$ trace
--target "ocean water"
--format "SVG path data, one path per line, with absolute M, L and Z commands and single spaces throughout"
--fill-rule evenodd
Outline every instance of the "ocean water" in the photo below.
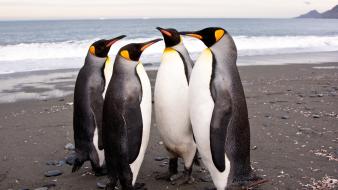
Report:
M 259 58 L 253 62 L 251 57 L 269 57 L 269 60 L 275 56 L 280 58 L 284 55 L 297 54 L 304 56 L 304 54 L 326 52 L 325 56 L 319 61 L 326 61 L 325 57 L 331 57 L 327 61 L 338 61 L 338 19 L 224 19 L 122 19 L 118 20 L 85 20 L 63 21 L 0 21 L 0 74 L 23 72 L 41 70 L 49 70 L 75 68 L 80 68 L 83 64 L 88 48 L 93 41 L 103 38 L 109 38 L 124 34 L 128 37 L 115 44 L 111 50 L 109 55 L 114 56 L 120 47 L 127 43 L 134 42 L 140 42 L 160 37 L 160 33 L 154 28 L 158 26 L 166 28 L 171 27 L 181 30 L 198 30 L 210 26 L 219 26 L 224 28 L 233 36 L 239 52 L 239 65 L 244 64 L 244 60 L 251 60 L 248 64 L 260 64 Z M 159 64 L 164 45 L 162 41 L 147 49 L 141 58 L 142 62 L 155 67 Z M 203 43 L 193 38 L 185 37 L 184 43 L 194 60 L 205 47 Z M 263 64 L 277 64 L 277 62 L 270 61 Z

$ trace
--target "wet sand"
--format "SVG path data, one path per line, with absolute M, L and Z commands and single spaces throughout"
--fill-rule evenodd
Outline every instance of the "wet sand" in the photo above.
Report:
M 311 189 L 311 185 L 319 181 L 324 181 L 326 176 L 330 176 L 337 189 L 338 187 L 338 91 L 338 62 L 316 65 L 247 66 L 239 68 L 247 99 L 251 129 L 251 155 L 252 165 L 257 173 L 270 181 L 258 188 L 266 190 L 275 189 Z M 102 178 L 93 176 L 88 162 L 78 173 L 71 173 L 71 166 L 64 164 L 60 166 L 45 164 L 51 160 L 63 160 L 71 152 L 65 149 L 66 143 L 73 143 L 72 120 L 72 94 L 60 94 L 54 94 L 56 98 L 37 98 L 33 100 L 23 100 L 12 103 L 0 103 L 0 189 L 34 189 L 49 184 L 55 185 L 52 189 L 97 189 L 96 182 Z M 212 186 L 212 182 L 208 182 L 208 174 L 201 167 L 195 166 L 193 176 L 197 179 L 194 184 L 181 186 L 164 181 L 155 181 L 155 174 L 167 171 L 167 160 L 155 161 L 155 157 L 167 157 L 153 119 L 153 124 L 148 149 L 137 181 L 146 183 L 149 190 L 165 189 L 174 190 L 178 189 L 185 190 L 201 189 L 205 187 Z M 43 86 L 26 85 L 24 91 L 22 86 L 16 86 L 15 91 L 20 92 L 40 94 L 52 89 L 62 89 L 67 93 L 73 88 L 76 74 L 59 75 L 59 81 L 54 83 L 52 87 L 48 86 L 52 82 L 40 81 Z M 44 176 L 45 171 L 54 169 L 62 171 L 62 175 L 48 178 Z M 156 72 L 148 72 L 153 85 L 155 81 Z M 12 89 L 6 92 L 8 98 L 16 92 Z M 1 78 L 1 84 L 5 87 L 5 78 Z M 184 170 L 181 163 L 180 171 Z M 7 77 L 13 78 L 13 75 Z

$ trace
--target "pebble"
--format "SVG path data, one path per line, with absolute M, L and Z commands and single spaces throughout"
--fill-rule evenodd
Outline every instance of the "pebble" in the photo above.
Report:
M 49 183 L 51 184 L 47 184 L 42 187 L 47 187 L 48 189 L 52 187 L 55 187 L 57 185 L 53 183 Z
M 273 116 L 270 114 L 265 114 L 264 116 L 267 118 L 271 118 Z
M 68 150 L 75 150 L 75 146 L 71 143 L 69 143 L 65 145 L 65 149 Z
M 58 162 L 56 166 L 60 167 L 64 165 L 65 165 L 66 161 L 65 163 L 65 160 L 62 160 L 58 161 Z
M 167 157 L 155 157 L 154 160 L 157 161 L 162 161 L 168 159 Z
M 73 104 L 73 102 L 67 102 L 66 105 L 72 106 Z
M 50 160 L 46 162 L 46 165 L 57 165 L 58 163 L 58 161 L 54 160 Z
M 48 188 L 46 187 L 40 187 L 38 188 L 33 189 L 35 190 L 48 190 Z
M 289 116 L 285 115 L 280 118 L 282 119 L 289 119 Z
M 106 183 L 104 182 L 98 181 L 100 182 L 96 182 L 98 183 L 96 184 L 99 189 L 105 189 L 106 185 Z
M 75 158 L 75 154 L 71 154 L 69 155 L 65 158 L 65 162 L 69 165 L 73 165 L 76 157 Z
M 48 177 L 50 177 L 62 175 L 62 172 L 59 170 L 52 170 L 45 172 L 45 176 Z
M 210 176 L 208 175 L 200 177 L 199 176 L 199 180 L 203 182 L 211 182 L 212 180 Z
M 256 150 L 257 148 L 257 146 L 253 146 L 252 149 L 252 150 Z
M 316 114 L 312 115 L 313 118 L 320 118 L 320 116 Z
M 312 110 L 314 108 L 307 106 L 303 107 L 306 109 L 304 110 Z

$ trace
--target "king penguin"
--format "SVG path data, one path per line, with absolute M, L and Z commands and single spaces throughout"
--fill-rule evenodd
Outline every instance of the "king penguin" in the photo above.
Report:
M 191 126 L 189 114 L 189 80 L 192 69 L 192 61 L 182 41 L 182 38 L 176 29 L 165 29 L 158 27 L 156 28 L 162 33 L 166 47 L 163 53 L 160 66 L 157 73 L 154 94 L 154 102 L 156 121 L 159 132 L 163 140 L 166 149 L 169 155 L 169 174 L 156 177 L 159 179 L 164 178 L 172 181 L 180 177 L 177 170 L 178 166 L 178 157 L 183 158 L 185 171 L 184 173 L 187 178 L 185 182 L 192 182 L 193 180 L 191 175 L 193 162 L 196 152 L 196 143 L 195 143 Z
M 231 36 L 222 28 L 214 27 L 210 27 L 199 31 L 193 32 L 181 32 L 180 34 L 190 36 L 201 40 L 207 47 L 201 54 L 197 60 L 192 71 L 189 88 L 189 106 L 192 125 L 198 149 L 204 164 L 208 169 L 212 178 L 214 184 L 218 190 L 223 190 L 227 188 L 239 186 L 245 186 L 259 179 L 252 171 L 250 163 L 250 128 L 246 101 L 242 84 L 236 63 L 237 57 L 237 51 L 236 46 Z
M 134 43 L 128 44 L 120 49 L 115 59 L 113 73 L 112 77 L 107 89 L 103 112 L 103 142 L 105 153 L 106 164 L 110 181 L 107 185 L 106 189 L 114 189 L 118 180 L 119 180 L 123 190 L 128 190 L 137 189 L 135 185 L 139 170 L 141 166 L 148 143 L 151 123 L 151 111 L 152 107 L 151 98 L 151 87 L 149 79 L 142 64 L 139 59 L 143 51 L 148 47 L 162 39 L 156 39 L 143 43 Z
M 108 53 L 112 45 L 117 41 L 126 36 L 123 35 L 109 40 L 104 40 L 104 39 L 94 42 L 90 47 L 88 53 L 85 59 L 85 64 L 80 70 L 76 80 L 74 94 L 73 128 L 74 132 L 75 150 L 75 158 L 72 172 L 79 170 L 85 161 L 89 160 L 96 175 L 102 175 L 104 162 L 104 154 L 102 150 L 99 150 L 99 146 L 102 146 L 101 129 L 102 127 L 103 93 L 105 85 L 104 71 L 105 64 L 108 64 L 109 60 Z

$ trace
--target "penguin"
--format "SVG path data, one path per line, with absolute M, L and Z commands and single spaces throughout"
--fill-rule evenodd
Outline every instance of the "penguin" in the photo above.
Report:
M 80 70 L 76 80 L 74 92 L 73 131 L 74 129 L 75 152 L 75 157 L 72 172 L 79 170 L 85 161 L 89 160 L 96 175 L 100 175 L 104 174 L 104 152 L 98 148 L 103 146 L 102 143 L 101 133 L 102 123 L 103 98 L 102 94 L 104 90 L 105 84 L 104 72 L 103 72 L 105 65 L 109 63 L 108 53 L 112 45 L 119 40 L 125 37 L 124 35 L 108 40 L 103 39 L 95 42 L 90 46 L 88 53 L 85 59 L 85 64 Z
M 172 181 L 178 179 L 180 176 L 177 170 L 178 166 L 177 162 L 179 157 L 183 159 L 185 168 L 184 173 L 187 179 L 184 181 L 190 183 L 194 181 L 191 175 L 193 162 L 197 149 L 190 122 L 189 109 L 189 80 L 192 69 L 192 61 L 187 50 L 184 45 L 181 37 L 177 30 L 173 29 L 165 29 L 158 27 L 156 28 L 162 33 L 166 47 L 163 53 L 160 65 L 157 74 L 154 92 L 154 104 L 157 127 L 162 138 L 166 149 L 169 155 L 169 173 L 162 176 L 157 176 L 157 179 L 166 179 Z
M 120 49 L 115 59 L 113 73 L 107 89 L 103 110 L 103 147 L 105 151 L 105 155 L 106 165 L 108 172 L 109 183 L 106 185 L 106 189 L 110 190 L 114 189 L 118 180 L 119 180 L 123 190 L 130 190 L 139 188 L 135 184 L 139 170 L 143 161 L 144 155 L 148 144 L 150 132 L 152 103 L 150 98 L 152 98 L 150 81 L 142 64 L 139 59 L 143 51 L 148 47 L 162 39 L 156 39 L 143 43 L 134 43 L 128 44 Z
M 252 182 L 259 180 L 252 170 L 250 163 L 250 125 L 248 119 L 248 113 L 245 95 L 236 63 L 237 57 L 237 51 L 236 46 L 231 36 L 225 29 L 217 27 L 210 27 L 194 32 L 179 32 L 183 35 L 187 35 L 201 40 L 207 47 L 201 54 L 195 63 L 190 79 L 189 90 L 189 107 L 192 126 L 198 150 L 204 164 L 208 168 L 214 184 L 218 190 L 222 190 L 229 188 L 248 185 Z

